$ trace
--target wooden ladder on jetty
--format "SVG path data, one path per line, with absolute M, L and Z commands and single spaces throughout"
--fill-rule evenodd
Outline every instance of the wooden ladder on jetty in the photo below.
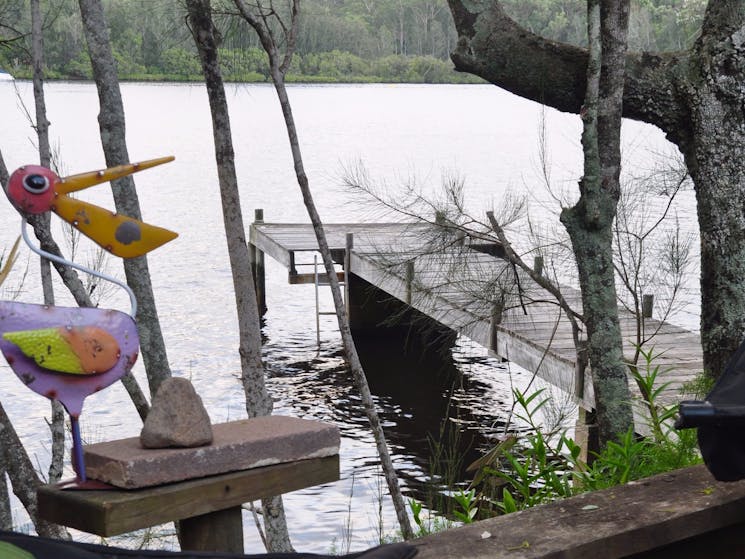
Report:
M 362 279 L 383 292 L 483 346 L 495 355 L 517 364 L 571 395 L 582 409 L 594 409 L 594 395 L 591 378 L 578 378 L 575 365 L 575 351 L 570 324 L 554 299 L 524 273 L 518 272 L 520 304 L 494 305 L 496 299 L 508 301 L 511 293 L 515 297 L 515 270 L 506 260 L 498 256 L 499 246 L 454 241 L 446 250 L 439 244 L 432 244 L 431 239 L 439 234 L 436 226 L 419 223 L 355 223 L 351 224 L 325 224 L 324 228 L 335 262 L 346 267 L 340 278 L 346 273 Z M 667 384 L 658 401 L 665 404 L 677 403 L 682 399 L 681 388 L 703 370 L 703 360 L 699 335 L 669 323 L 645 317 L 643 326 L 647 332 L 656 332 L 652 345 L 656 358 L 654 363 L 666 372 L 659 381 Z M 295 253 L 319 251 L 311 224 L 266 223 L 258 219 L 250 228 L 250 242 L 255 262 L 262 262 L 266 253 L 289 269 L 289 283 L 306 283 L 307 279 L 296 271 Z M 637 321 L 633 314 L 621 308 L 619 312 L 624 342 L 624 355 L 632 356 L 635 348 Z M 581 298 L 578 290 L 562 285 L 562 293 L 572 307 L 581 311 Z M 638 431 L 645 432 L 643 415 L 636 415 Z M 257 283 L 262 294 L 264 289 L 263 271 L 259 271 Z M 636 383 L 630 382 L 633 391 Z

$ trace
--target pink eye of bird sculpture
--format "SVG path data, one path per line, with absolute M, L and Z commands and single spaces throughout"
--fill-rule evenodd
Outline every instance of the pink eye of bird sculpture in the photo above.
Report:
M 48 398 L 61 401 L 70 416 L 73 441 L 73 463 L 77 476 L 74 482 L 66 482 L 64 486 L 72 488 L 100 488 L 101 484 L 86 478 L 78 419 L 86 397 L 109 386 L 130 371 L 138 356 L 139 340 L 135 322 L 136 300 L 130 288 L 120 281 L 43 251 L 33 245 L 27 235 L 24 218 L 22 222 L 22 236 L 32 250 L 45 257 L 96 275 L 118 284 L 128 292 L 132 305 L 131 314 L 109 309 L 49 306 L 0 300 L 0 348 L 12 370 L 28 388 Z M 23 215 L 53 211 L 111 253 L 124 258 L 140 256 L 175 238 L 177 234 L 72 198 L 68 194 L 173 160 L 173 156 L 61 178 L 49 169 L 34 165 L 22 166 L 11 175 L 6 192 L 12 204 Z

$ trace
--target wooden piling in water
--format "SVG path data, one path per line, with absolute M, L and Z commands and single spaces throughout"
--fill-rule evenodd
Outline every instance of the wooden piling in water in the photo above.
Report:
M 345 310 L 348 322 L 351 322 L 350 308 L 351 304 L 350 291 L 349 271 L 351 266 L 351 255 L 354 245 L 354 237 L 353 233 L 346 233 L 345 238 L 346 244 L 345 244 L 344 267 L 344 292 Z
M 411 260 L 406 263 L 405 275 L 406 287 L 406 293 L 405 300 L 406 304 L 411 305 L 412 301 L 412 288 L 415 272 L 414 260 Z
M 266 300 L 265 269 L 264 252 L 259 249 L 255 244 L 249 242 L 249 257 L 255 288 L 259 313 L 263 317 L 267 311 Z M 260 224 L 264 222 L 264 216 L 263 209 L 255 209 L 254 224 Z
M 651 318 L 653 313 L 654 295 L 648 294 L 644 294 L 642 297 L 642 314 L 643 318 Z

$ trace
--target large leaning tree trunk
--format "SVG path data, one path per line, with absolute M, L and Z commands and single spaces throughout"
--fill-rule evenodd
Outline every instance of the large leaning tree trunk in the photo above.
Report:
M 587 329 L 587 351 L 592 374 L 600 444 L 604 446 L 608 441 L 620 438 L 633 424 L 618 312 L 613 261 L 613 225 L 620 196 L 620 132 L 629 10 L 629 0 L 588 0 L 588 37 L 589 53 L 586 94 L 582 115 L 583 125 L 582 142 L 584 158 L 584 172 L 580 184 L 580 198 L 575 205 L 562 211 L 561 220 L 568 231 L 576 258 L 582 297 L 584 319 Z
M 280 103 L 288 135 L 296 176 L 306 210 L 310 218 L 328 278 L 346 357 L 376 443 L 376 447 L 402 535 L 405 540 L 414 536 L 397 476 L 373 398 L 353 340 L 349 323 L 345 310 L 334 264 L 320 216 L 315 205 L 303 161 L 298 134 L 285 82 L 285 76 L 291 64 L 295 48 L 300 14 L 300 0 L 293 0 L 287 3 L 289 7 L 289 26 L 280 16 L 271 0 L 267 3 L 257 0 L 250 5 L 242 0 L 233 0 L 238 12 L 256 32 L 269 60 L 271 77 Z M 282 30 L 282 37 L 275 36 L 273 23 Z M 280 45 L 284 45 L 284 53 L 281 52 Z
M 249 417 L 268 415 L 272 410 L 272 400 L 265 386 L 265 373 L 261 356 L 262 344 L 260 325 L 260 317 L 240 201 L 228 107 L 218 59 L 218 43 L 212 19 L 210 0 L 187 0 L 189 23 L 200 58 L 210 105 L 221 201 L 239 325 L 239 352 L 241 359 L 242 380 L 246 401 L 246 409 Z M 287 552 L 292 550 L 281 496 L 262 499 L 267 551 L 272 552 Z
M 100 109 L 98 118 L 102 145 L 107 167 L 130 163 L 126 142 L 124 111 L 114 57 L 110 46 L 108 29 L 101 0 L 78 0 L 91 63 L 99 97 Z M 138 301 L 136 321 L 140 339 L 140 345 L 149 385 L 151 396 L 155 395 L 162 381 L 172 375 L 161 330 L 146 256 L 124 260 L 125 276 Z M 134 181 L 131 175 L 111 182 L 116 212 L 138 219 L 142 218 Z
M 712 376 L 718 376 L 745 333 L 745 216 L 741 210 L 745 205 L 745 168 L 742 164 L 745 147 L 745 113 L 741 110 L 745 97 L 745 0 L 709 0 L 699 38 L 689 51 L 665 53 L 628 53 L 626 57 L 626 78 L 623 101 L 623 116 L 657 125 L 683 153 L 696 189 L 701 246 L 701 332 L 705 369 Z M 475 74 L 520 96 L 569 112 L 579 113 L 584 101 L 588 54 L 585 49 L 548 40 L 522 28 L 507 16 L 498 0 L 448 0 L 459 35 L 458 47 L 451 55 L 457 69 Z

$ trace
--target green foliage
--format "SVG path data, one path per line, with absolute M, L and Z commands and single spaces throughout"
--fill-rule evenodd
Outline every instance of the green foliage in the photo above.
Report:
M 162 59 L 161 69 L 165 74 L 186 77 L 201 76 L 201 68 L 197 59 L 189 52 L 185 49 L 178 47 L 173 47 L 164 51 L 162 55 Z
M 472 523 L 478 513 L 478 508 L 475 489 L 470 489 L 466 491 L 461 490 L 454 494 L 453 497 L 458 507 L 453 513 L 457 519 L 465 524 Z
M 444 517 L 435 515 L 431 510 L 427 511 L 426 517 L 423 516 L 424 505 L 410 498 L 408 502 L 414 521 L 417 527 L 415 537 L 421 537 L 430 534 L 446 530 L 451 528 L 453 524 L 450 520 Z
M 697 35 L 708 0 L 636 0 L 631 2 L 631 10 L 629 26 L 629 49 L 633 51 L 670 51 L 681 50 L 691 46 Z M 533 33 L 562 42 L 582 45 L 586 45 L 586 0 L 502 0 L 502 4 L 509 15 Z
M 716 379 L 711 376 L 701 372 L 698 376 L 684 384 L 681 389 L 681 393 L 689 395 L 694 399 L 704 399 L 713 387 L 715 383 Z
M 482 81 L 470 75 L 454 72 L 449 56 L 458 40 L 447 0 L 304 0 L 295 57 L 288 81 L 302 82 L 478 83 Z M 161 0 L 145 4 L 140 0 L 103 0 L 109 27 L 111 43 L 121 79 L 161 79 L 188 80 L 201 79 L 198 60 L 190 33 L 184 22 L 184 8 L 180 0 Z M 633 49 L 663 50 L 678 49 L 690 44 L 699 27 L 706 0 L 638 0 L 633 3 L 630 35 Z M 42 5 L 45 17 L 44 36 L 47 76 L 53 78 L 91 79 L 91 74 L 77 2 L 73 0 L 57 0 Z M 583 44 L 586 33 L 584 0 L 503 0 L 504 7 L 519 23 L 536 33 L 561 41 Z M 220 54 L 224 80 L 232 81 L 269 81 L 268 62 L 255 34 L 238 18 L 219 14 L 217 23 L 222 39 Z M 26 0 L 0 0 L 0 66 L 21 78 L 32 75 L 29 53 L 29 12 Z M 217 12 L 223 12 L 220 0 L 212 2 Z
M 648 413 L 651 438 L 637 437 L 631 429 L 617 440 L 611 442 L 589 462 L 582 459 L 580 446 L 564 432 L 553 436 L 544 433 L 538 420 L 538 413 L 549 401 L 540 390 L 527 395 L 515 390 L 517 414 L 528 427 L 522 438 L 510 442 L 504 441 L 468 468 L 477 471 L 470 489 L 475 492 L 471 510 L 477 508 L 480 514 L 509 513 L 583 492 L 602 489 L 701 462 L 697 446 L 696 434 L 693 430 L 675 431 L 671 424 L 677 407 L 660 405 L 659 398 L 668 383 L 660 382 L 664 372 L 654 362 L 655 356 L 652 351 L 642 353 L 645 365 L 641 368 L 630 367 L 642 395 L 642 404 Z
M 639 346 L 638 351 L 643 361 L 643 367 L 641 371 L 637 364 L 629 364 L 629 368 L 633 378 L 639 388 L 643 403 L 649 415 L 649 427 L 656 442 L 661 443 L 669 439 L 672 419 L 677 412 L 677 406 L 662 406 L 658 403 L 660 395 L 668 388 L 669 382 L 657 383 L 662 372 L 659 365 L 655 365 L 654 361 L 660 354 L 654 354 L 654 348 L 646 351 Z

